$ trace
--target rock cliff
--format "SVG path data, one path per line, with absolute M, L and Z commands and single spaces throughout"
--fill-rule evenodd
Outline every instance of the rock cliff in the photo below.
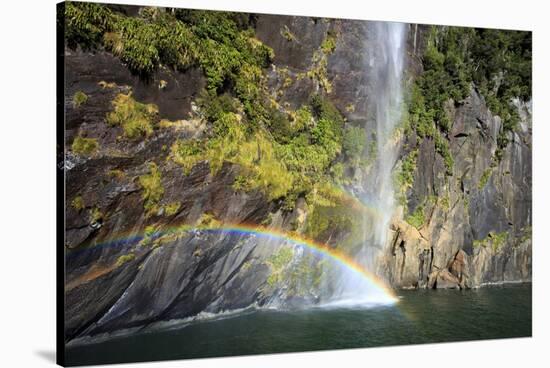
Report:
M 306 180 L 320 170 L 351 194 L 368 171 L 368 160 L 356 165 L 345 147 L 320 152 L 329 156 L 328 165 L 309 171 L 305 178 L 292 172 L 293 161 L 281 158 L 291 136 L 305 136 L 317 145 L 318 135 L 307 133 L 327 121 L 341 121 L 343 129 L 360 126 L 367 133 L 360 151 L 365 155 L 372 140 L 372 112 L 367 109 L 373 92 L 368 51 L 372 22 L 264 15 L 254 15 L 246 19 L 252 51 L 267 45 L 273 54 L 256 79 L 273 111 L 264 133 L 257 133 L 253 147 L 243 155 L 232 153 L 247 147 L 245 141 L 232 148 L 228 140 L 215 147 L 218 156 L 184 145 L 180 142 L 207 142 L 251 133 L 233 129 L 244 121 L 256 122 L 252 109 L 261 107 L 240 86 L 241 71 L 251 66 L 250 74 L 256 73 L 255 64 L 245 59 L 217 85 L 217 96 L 232 96 L 240 105 L 229 115 L 209 116 L 210 106 L 234 102 L 205 102 L 204 89 L 211 89 L 214 80 L 208 59 L 184 67 L 161 62 L 168 55 L 159 51 L 157 65 L 145 75 L 132 65 L 131 39 L 119 38 L 115 25 L 100 36 L 101 42 L 90 45 L 82 35 L 97 31 L 68 22 L 65 55 L 65 158 L 59 165 L 66 171 L 66 310 L 66 340 L 123 329 L 142 328 L 153 323 L 258 305 L 289 306 L 316 303 L 333 287 L 324 275 L 335 272 L 318 257 L 307 253 L 282 238 L 234 231 L 208 231 L 217 224 L 256 224 L 301 235 L 336 248 L 344 244 L 352 255 L 360 242 L 354 234 L 353 205 L 336 203 L 343 197 L 323 188 L 324 175 L 315 183 Z M 505 131 L 500 117 L 492 112 L 475 83 L 470 83 L 467 97 L 444 105 L 451 125 L 444 137 L 454 162 L 449 168 L 436 140 L 404 129 L 398 136 L 400 151 L 395 171 L 402 170 L 409 157 L 414 157 L 408 185 L 397 185 L 402 197 L 388 231 L 388 243 L 376 258 L 376 273 L 396 288 L 471 288 L 490 283 L 531 280 L 531 105 L 523 99 L 513 100 L 520 119 L 516 129 Z M 408 89 L 425 70 L 422 60 L 429 41 L 430 27 L 409 24 L 404 82 Z M 113 6 L 107 9 L 125 22 L 140 16 L 153 24 L 166 12 L 192 24 L 192 16 L 162 9 Z M 226 116 L 235 120 L 220 137 L 212 135 Z M 282 118 L 281 128 L 273 123 L 280 112 L 291 116 L 290 126 Z M 333 109 L 311 102 L 319 94 Z M 287 187 L 285 182 L 303 183 L 299 191 Z M 183 225 L 195 225 L 195 230 L 171 231 Z M 249 168 L 266 164 L 264 172 Z M 297 117 L 303 111 L 307 117 L 303 122 Z M 501 145 L 503 133 L 508 142 Z

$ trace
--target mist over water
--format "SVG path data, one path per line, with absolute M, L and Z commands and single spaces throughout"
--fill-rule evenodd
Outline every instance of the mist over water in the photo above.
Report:
M 363 245 L 356 256 L 357 261 L 371 271 L 376 270 L 376 261 L 386 244 L 390 221 L 394 213 L 395 205 L 392 169 L 396 162 L 399 149 L 399 141 L 395 134 L 396 128 L 401 121 L 403 108 L 403 91 L 402 80 L 405 62 L 405 45 L 408 25 L 402 23 L 382 22 L 375 22 L 369 30 L 369 34 L 365 39 L 365 78 L 368 82 L 368 101 L 369 120 L 366 125 L 367 129 L 367 136 L 372 136 L 376 145 L 376 155 L 371 167 L 364 177 L 359 195 L 362 201 L 375 210 L 363 217 Z M 336 300 L 328 304 L 347 305 L 366 305 L 386 304 L 392 302 L 384 293 L 358 276 L 342 269 L 339 288 L 333 295 Z M 366 146 L 372 142 L 367 139 Z

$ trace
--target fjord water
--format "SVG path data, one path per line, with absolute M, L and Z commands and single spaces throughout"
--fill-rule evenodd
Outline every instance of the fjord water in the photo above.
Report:
M 400 293 L 400 302 L 392 306 L 381 306 L 374 308 L 319 308 L 296 310 L 253 310 L 228 317 L 211 320 L 197 321 L 173 330 L 143 332 L 98 343 L 69 347 L 66 353 L 67 365 L 76 365 L 225 356 L 384 346 L 531 336 L 531 284 L 523 284 L 464 291 L 448 290 L 428 290 L 404 291 Z

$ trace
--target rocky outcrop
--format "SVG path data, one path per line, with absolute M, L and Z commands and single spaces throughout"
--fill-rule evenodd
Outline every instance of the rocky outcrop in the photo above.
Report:
M 430 245 L 430 276 L 422 269 L 418 269 L 419 259 L 425 259 L 425 250 L 420 247 L 408 248 L 412 252 L 403 261 L 392 245 L 382 261 L 388 278 L 398 287 L 441 287 L 440 279 L 444 280 L 445 287 L 456 284 L 462 288 L 513 281 L 531 281 L 531 126 L 529 105 L 518 106 L 522 119 L 519 130 L 510 134 L 510 144 L 506 147 L 502 160 L 497 162 L 493 159 L 497 146 L 497 137 L 501 128 L 500 118 L 491 114 L 480 95 L 473 88 L 471 94 L 462 104 L 452 107 L 452 128 L 449 136 L 454 162 L 452 176 L 446 176 L 442 158 L 436 153 L 433 141 L 427 139 L 420 145 L 413 187 L 407 192 L 409 212 L 413 212 L 418 206 L 425 206 L 425 221 L 419 229 L 419 233 L 424 234 Z M 419 270 L 405 280 L 394 277 L 404 269 Z

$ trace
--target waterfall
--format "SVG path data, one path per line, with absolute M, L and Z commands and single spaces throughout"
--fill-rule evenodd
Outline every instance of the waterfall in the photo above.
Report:
M 365 185 L 365 192 L 369 194 L 367 199 L 372 206 L 378 210 L 378 217 L 365 219 L 375 222 L 371 241 L 366 241 L 366 245 L 381 248 L 386 244 L 389 223 L 394 212 L 394 192 L 392 170 L 396 162 L 399 146 L 395 130 L 401 121 L 403 105 L 402 79 L 404 64 L 405 35 L 406 25 L 402 23 L 377 22 L 375 26 L 375 42 L 371 47 L 376 47 L 372 71 L 373 81 L 369 110 L 374 111 L 376 131 L 376 143 L 377 153 L 374 168 Z
M 387 243 L 390 223 L 395 207 L 393 177 L 392 170 L 396 162 L 399 149 L 399 138 L 395 131 L 401 122 L 403 107 L 403 96 L 402 79 L 404 69 L 407 25 L 402 23 L 380 22 L 371 22 L 365 38 L 365 74 L 368 108 L 368 116 L 366 126 L 368 139 L 367 145 L 376 144 L 376 156 L 362 180 L 361 187 L 355 193 L 371 210 L 363 217 L 363 245 L 355 257 L 358 262 L 371 271 L 376 269 L 377 259 Z M 389 302 L 386 296 L 378 292 L 376 288 L 353 275 L 343 272 L 340 277 L 339 286 L 333 296 L 334 303 L 338 305 L 357 305 L 382 304 Z

